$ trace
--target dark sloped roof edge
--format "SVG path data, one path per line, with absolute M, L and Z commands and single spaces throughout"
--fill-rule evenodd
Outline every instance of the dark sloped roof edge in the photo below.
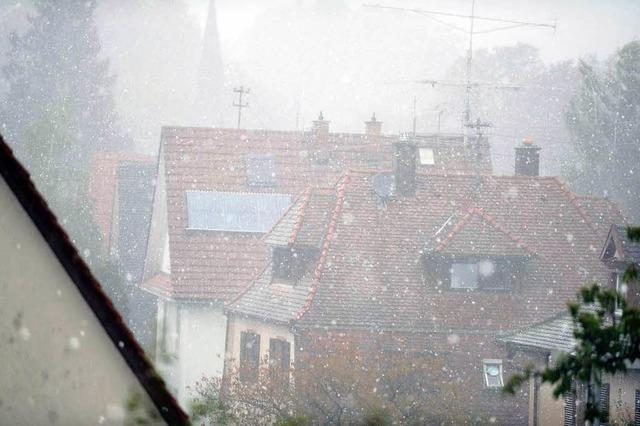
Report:
M 88 267 L 81 257 L 64 230 L 31 180 L 27 171 L 16 158 L 0 134 L 0 173 L 17 199 L 49 246 L 111 339 L 113 343 L 153 402 L 163 419 L 169 424 L 175 425 L 190 424 L 188 417 L 171 394 L 136 340 Z

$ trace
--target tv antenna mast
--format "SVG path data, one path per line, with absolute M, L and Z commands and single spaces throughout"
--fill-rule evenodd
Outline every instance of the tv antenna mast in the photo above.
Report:
M 237 124 L 237 128 L 240 129 L 241 123 L 242 108 L 249 108 L 249 102 L 242 103 L 243 95 L 250 95 L 250 89 L 246 88 L 245 90 L 244 86 L 233 88 L 233 92 L 238 94 L 238 103 L 234 102 L 233 105 L 234 107 L 238 108 Z
M 524 86 L 510 85 L 505 85 L 477 82 L 472 81 L 472 69 L 474 36 L 489 33 L 523 27 L 551 28 L 555 31 L 557 27 L 556 21 L 552 24 L 539 22 L 526 21 L 489 16 L 475 15 L 475 0 L 472 0 L 470 15 L 433 10 L 387 6 L 376 4 L 365 4 L 364 7 L 388 10 L 415 13 L 426 17 L 438 23 L 468 35 L 469 41 L 466 58 L 465 82 L 458 82 L 438 80 L 420 80 L 416 83 L 429 84 L 433 87 L 437 85 L 448 86 L 459 86 L 465 88 L 465 94 L 463 120 L 463 128 L 467 128 L 471 121 L 471 93 L 473 88 L 486 87 L 497 89 L 518 90 Z M 441 19 L 442 18 L 466 19 L 470 22 L 468 29 L 450 23 Z M 475 25 L 477 21 L 496 23 L 496 27 L 483 30 L 476 30 Z

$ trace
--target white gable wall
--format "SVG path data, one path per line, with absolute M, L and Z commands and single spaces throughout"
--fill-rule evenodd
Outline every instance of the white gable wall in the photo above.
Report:
M 203 377 L 218 378 L 222 376 L 224 366 L 225 344 L 227 321 L 221 306 L 209 303 L 179 302 L 168 300 L 160 300 L 158 310 L 158 349 L 156 353 L 156 363 L 171 390 L 173 390 L 182 406 L 188 409 L 194 396 L 189 388 L 193 388 L 196 382 Z M 164 321 L 163 315 L 166 304 L 177 304 L 178 308 L 179 338 L 176 358 L 166 356 L 162 353 L 160 341 L 164 338 L 161 333 L 165 332 L 163 325 Z M 164 336 L 165 340 L 171 336 Z

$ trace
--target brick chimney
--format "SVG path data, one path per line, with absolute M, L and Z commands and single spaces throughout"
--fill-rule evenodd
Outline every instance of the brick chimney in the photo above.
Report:
M 323 144 L 328 144 L 329 134 L 329 121 L 325 120 L 321 111 L 318 118 L 318 119 L 313 122 L 312 132 L 316 143 Z
M 376 119 L 375 112 L 374 112 L 370 120 L 365 122 L 365 134 L 369 136 L 379 136 L 381 133 L 382 122 L 381 122 Z
M 533 144 L 533 140 L 529 138 L 525 138 L 522 142 L 522 145 L 515 147 L 515 175 L 520 176 L 539 176 L 539 171 L 540 153 L 541 148 Z
M 402 139 L 394 144 L 393 168 L 395 177 L 396 194 L 406 196 L 411 196 L 415 194 L 416 180 L 416 145 L 412 142 L 404 138 L 400 138 Z

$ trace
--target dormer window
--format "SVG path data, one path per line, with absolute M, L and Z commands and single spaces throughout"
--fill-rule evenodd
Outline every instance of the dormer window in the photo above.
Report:
M 476 263 L 453 263 L 451 269 L 451 289 L 474 289 L 478 288 L 479 281 L 478 266 Z
M 277 186 L 274 156 L 270 154 L 264 155 L 250 154 L 246 157 L 247 173 L 247 184 L 250 186 Z
M 277 247 L 273 249 L 273 277 L 275 280 L 288 281 L 292 281 L 293 275 L 293 263 L 294 255 L 293 250 L 289 247 Z
M 288 247 L 274 247 L 272 256 L 273 280 L 292 284 L 297 282 L 312 268 L 316 250 L 312 248 L 287 246 Z
M 478 260 L 474 259 L 463 262 L 454 261 L 451 265 L 450 272 L 450 289 L 473 290 L 477 289 L 502 291 L 511 289 L 514 272 L 513 262 L 503 259 L 484 259 Z

